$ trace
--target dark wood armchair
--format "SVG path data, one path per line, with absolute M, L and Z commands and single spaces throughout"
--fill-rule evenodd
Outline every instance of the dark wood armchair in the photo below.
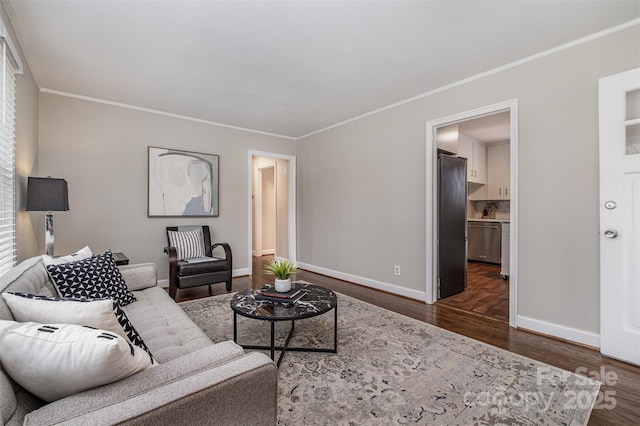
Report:
M 209 226 L 197 226 L 166 227 L 168 246 L 163 250 L 168 254 L 169 266 L 169 295 L 175 300 L 178 289 L 190 288 L 205 285 L 209 285 L 209 292 L 211 295 L 211 284 L 225 282 L 227 292 L 232 290 L 232 270 L 233 266 L 231 249 L 228 243 L 217 243 L 212 245 Z M 179 253 L 182 249 L 172 246 L 168 231 L 181 232 L 196 231 L 199 227 L 202 232 L 202 251 L 205 256 L 188 259 L 180 259 Z M 213 250 L 217 247 L 224 248 L 225 258 L 213 257 Z

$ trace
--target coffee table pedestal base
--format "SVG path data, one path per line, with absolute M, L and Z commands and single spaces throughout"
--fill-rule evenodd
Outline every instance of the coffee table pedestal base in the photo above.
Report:
M 279 320 L 269 320 L 270 324 L 270 346 L 254 345 L 247 345 L 238 343 L 237 338 L 237 313 L 234 311 L 234 341 L 245 349 L 270 350 L 271 359 L 275 361 L 275 350 L 281 351 L 280 355 L 276 364 L 279 369 L 283 358 L 287 351 L 315 352 L 332 353 L 337 353 L 337 305 L 334 309 L 334 337 L 333 348 L 318 348 L 296 347 L 289 347 L 290 340 L 293 336 L 295 328 L 295 320 L 291 320 L 291 327 L 283 346 L 275 346 L 275 324 Z

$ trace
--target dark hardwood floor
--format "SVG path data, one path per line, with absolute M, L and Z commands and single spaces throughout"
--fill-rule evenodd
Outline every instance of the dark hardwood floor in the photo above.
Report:
M 464 292 L 439 300 L 437 303 L 477 314 L 502 321 L 508 323 L 509 319 L 509 281 L 503 280 L 500 266 L 498 265 L 470 261 L 467 265 L 467 287 Z
M 308 281 L 373 304 L 501 348 L 567 370 L 593 376 L 603 371 L 610 374 L 608 380 L 596 378 L 603 382 L 601 389 L 601 396 L 606 397 L 592 412 L 589 425 L 640 425 L 640 368 L 603 356 L 596 350 L 528 332 L 511 328 L 502 320 L 491 319 L 479 314 L 468 312 L 440 303 L 429 305 L 419 301 L 398 296 L 306 271 L 301 271 L 292 278 Z M 233 291 L 237 291 L 250 287 L 257 288 L 264 284 L 273 282 L 273 278 L 262 273 L 263 265 L 271 257 L 253 258 L 253 275 L 233 279 Z M 194 289 L 178 291 L 178 301 L 188 300 L 210 296 L 206 286 Z M 212 291 L 214 295 L 226 293 L 224 284 L 215 284 Z M 613 408 L 604 408 L 610 400 L 616 403 Z M 611 373 L 615 373 L 616 379 L 611 378 Z

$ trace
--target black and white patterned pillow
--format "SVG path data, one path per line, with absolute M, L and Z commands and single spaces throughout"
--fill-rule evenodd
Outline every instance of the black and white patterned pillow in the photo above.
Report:
M 124 306 L 135 301 L 135 296 L 129 291 L 123 278 L 113 258 L 111 251 L 107 251 L 83 260 L 57 265 L 48 265 L 47 270 L 54 284 L 63 297 L 79 297 L 100 298 L 107 297 L 116 301 L 119 305 Z
M 50 302 L 70 302 L 87 303 L 108 300 L 112 303 L 113 314 L 130 342 L 142 349 L 150 356 L 152 363 L 156 363 L 151 352 L 144 342 L 144 341 L 130 321 L 124 311 L 117 302 L 110 298 L 98 298 L 76 297 L 64 298 L 24 293 L 9 292 L 9 294 L 32 300 Z M 27 322 L 36 322 L 59 323 L 60 320 L 53 310 L 41 307 L 40 312 L 47 310 L 49 318 L 45 321 L 41 321 L 45 318 L 22 318 Z M 81 317 L 75 317 L 73 323 L 80 325 L 98 326 L 95 328 L 101 328 L 100 324 L 96 324 Z M 26 306 L 21 306 L 21 316 L 23 317 L 28 314 Z M 63 309 L 69 309 L 69 307 L 63 307 L 64 303 L 59 303 Z M 12 309 L 11 301 L 7 299 L 10 309 Z M 65 313 L 65 318 L 69 318 L 69 313 Z
M 147 352 L 150 357 L 153 364 L 157 363 L 156 362 L 151 352 L 144 342 L 142 338 L 129 320 L 124 311 L 117 302 L 113 301 L 113 309 L 117 319 L 120 324 L 131 342 L 142 349 Z
M 183 260 L 204 257 L 204 246 L 202 230 L 200 227 L 189 231 L 168 231 L 169 242 L 170 246 L 176 248 L 178 259 Z

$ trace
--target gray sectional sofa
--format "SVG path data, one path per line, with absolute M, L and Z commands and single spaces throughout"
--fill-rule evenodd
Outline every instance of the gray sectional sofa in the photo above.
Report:
M 138 300 L 122 308 L 160 364 L 117 382 L 91 389 L 47 404 L 20 387 L 0 368 L 0 425 L 49 425 L 53 424 L 76 425 L 170 425 L 174 424 L 195 425 L 232 425 L 237 424 L 272 425 L 276 423 L 277 368 L 268 356 L 256 352 L 246 353 L 231 341 L 214 343 L 194 324 L 162 288 L 157 286 L 155 264 L 121 265 L 120 270 L 129 288 Z M 0 278 L 0 292 L 18 292 L 51 296 L 56 296 L 56 291 L 40 258 L 36 257 L 24 261 Z M 13 316 L 4 301 L 0 296 L 0 319 L 13 320 Z

